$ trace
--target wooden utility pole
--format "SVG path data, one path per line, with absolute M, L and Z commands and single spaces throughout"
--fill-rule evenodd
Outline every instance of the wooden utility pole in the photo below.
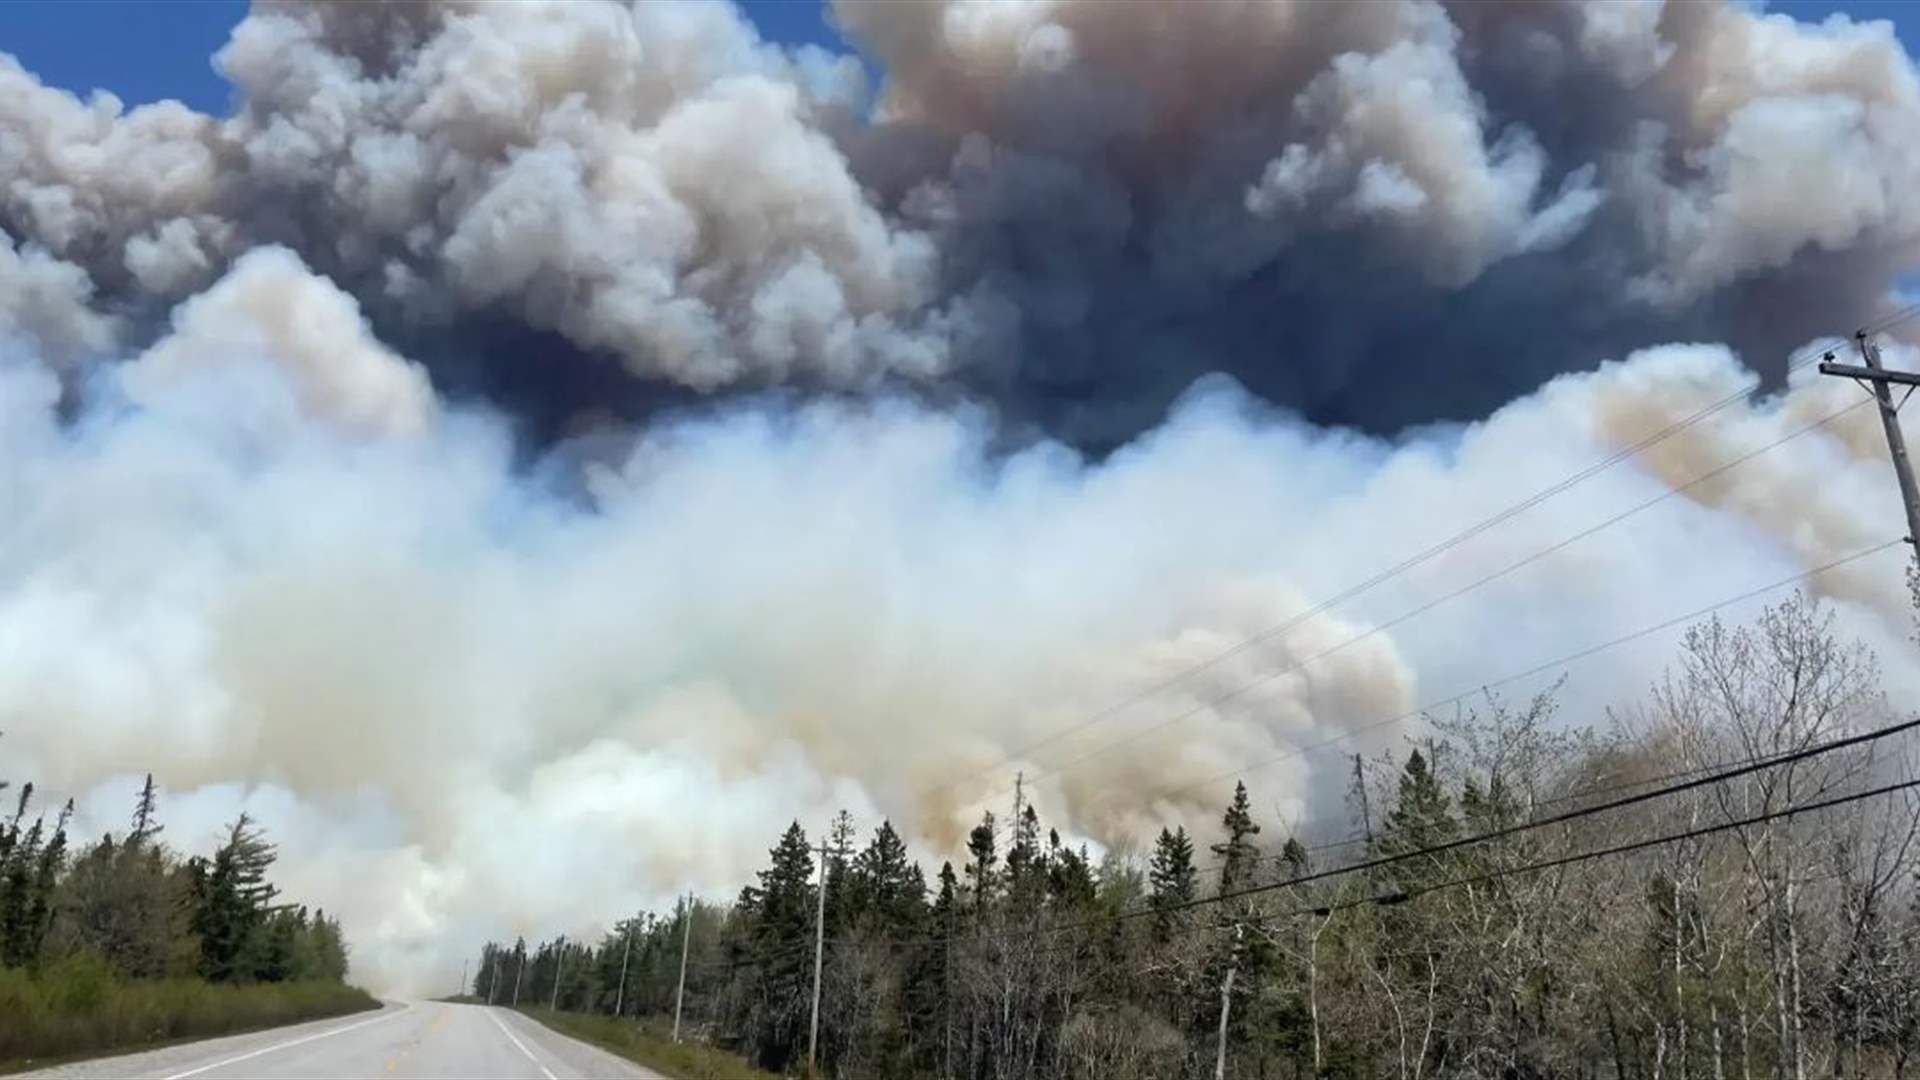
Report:
M 557 1011 L 558 994 L 560 989 L 561 979 L 564 972 L 564 964 L 566 945 L 564 934 L 558 940 L 556 950 L 556 967 L 550 1007 L 553 1011 Z
M 1236 974 L 1243 928 L 1243 924 L 1235 923 L 1233 948 L 1221 991 L 1221 1001 L 1214 1080 L 1225 1080 L 1227 1042 L 1232 990 Z
M 516 945 L 516 974 L 512 1002 L 512 1007 L 517 1008 L 518 999 L 521 987 L 521 978 L 524 972 L 525 964 L 525 952 L 524 945 Z
M 1352 754 L 1353 770 L 1353 789 L 1359 801 L 1365 835 L 1370 846 L 1373 838 L 1369 799 L 1361 756 L 1358 752 Z
M 1899 407 L 1920 383 L 1920 374 L 1887 370 L 1882 366 L 1878 349 L 1865 329 L 1853 335 L 1864 366 L 1835 363 L 1832 353 L 1827 353 L 1818 369 L 1824 374 L 1852 378 L 1867 388 L 1876 400 L 1904 506 L 1908 527 L 1907 541 L 1920 551 L 1920 489 L 1916 485 L 1898 416 Z M 1891 387 L 1895 383 L 1909 388 L 1897 404 L 1893 399 Z
M 676 993 L 675 1015 L 672 1039 L 675 1043 L 679 1042 L 686 970 L 690 938 L 691 922 L 693 907 L 693 895 L 690 890 L 686 895 L 683 918 L 682 951 Z
M 619 986 L 617 990 L 614 1016 L 618 1018 L 623 1012 L 624 996 L 624 988 L 626 982 L 631 949 L 632 921 L 629 920 L 623 948 L 623 959 Z
M 824 902 L 827 889 L 828 857 L 830 852 L 838 854 L 842 849 L 832 847 L 824 840 L 816 849 L 821 855 L 819 890 L 817 896 L 816 933 L 811 1013 L 806 1076 L 810 1078 L 815 1075 L 815 1069 L 824 940 Z

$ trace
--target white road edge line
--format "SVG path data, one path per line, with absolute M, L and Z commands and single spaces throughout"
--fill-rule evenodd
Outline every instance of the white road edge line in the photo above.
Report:
M 395 1011 L 341 1027 L 300 1037 L 186 1071 L 169 1075 L 164 1080 L 181 1080 L 279 1050 L 354 1030 L 391 1019 L 411 1010 L 410 1004 Z
M 525 1056 L 538 1067 L 546 1080 L 557 1080 L 554 1073 L 549 1070 L 511 1031 L 499 1018 L 497 1013 L 490 1007 L 487 1014 L 500 1029 L 519 1050 Z

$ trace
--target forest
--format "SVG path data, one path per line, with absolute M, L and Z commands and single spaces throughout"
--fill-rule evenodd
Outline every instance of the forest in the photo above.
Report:
M 1312 844 L 1260 812 L 1254 791 L 1242 782 L 1205 833 L 1166 828 L 1136 849 L 1092 850 L 1065 840 L 1028 806 L 982 817 L 961 854 L 929 876 L 889 822 L 861 838 L 844 812 L 828 828 L 825 882 L 817 1072 L 835 1077 L 1050 1078 L 1708 1078 L 1907 1077 L 1920 1050 L 1920 804 L 1911 721 L 1891 709 L 1872 654 L 1836 636 L 1831 610 L 1798 594 L 1740 626 L 1713 620 L 1689 628 L 1664 678 L 1590 727 L 1557 717 L 1556 688 L 1521 702 L 1493 696 L 1427 722 L 1399 753 L 1351 758 L 1345 830 Z M 803 1073 L 809 1047 L 819 850 L 796 821 L 772 845 L 768 866 L 729 903 L 695 901 L 621 920 L 598 941 L 487 942 L 473 970 L 477 998 L 672 1023 L 685 950 L 682 1033 L 784 1073 Z
M 149 774 L 138 796 L 127 830 L 74 848 L 71 800 L 51 815 L 34 812 L 34 785 L 21 784 L 10 817 L 0 821 L 0 1063 L 129 1047 L 180 1037 L 218 1034 L 374 1007 L 375 1000 L 346 984 L 348 953 L 341 925 L 323 912 L 283 901 L 268 876 L 278 854 L 256 821 L 241 813 L 210 856 L 181 857 L 161 839 L 157 785 Z

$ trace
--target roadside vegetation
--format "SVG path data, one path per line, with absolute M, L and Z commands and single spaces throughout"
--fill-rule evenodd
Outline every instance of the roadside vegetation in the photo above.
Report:
M 520 1011 L 553 1030 L 591 1044 L 679 1080 L 777 1080 L 776 1074 L 759 1071 L 734 1054 L 696 1043 L 671 1041 L 670 1032 L 661 1023 L 574 1012 L 559 1012 L 543 1007 L 524 1007 Z
M 821 1076 L 1066 1080 L 1202 1077 L 1435 1080 L 1522 1078 L 1912 1077 L 1920 1074 L 1920 794 L 1914 731 L 1863 737 L 1913 718 L 1893 712 L 1867 650 L 1838 638 L 1822 602 L 1799 595 L 1740 627 L 1712 619 L 1687 632 L 1667 678 L 1648 690 L 1586 684 L 1574 719 L 1558 714 L 1567 686 L 1518 702 L 1488 694 L 1427 717 L 1417 740 L 1328 764 L 1348 774 L 1347 823 L 1309 837 L 1244 783 L 1211 808 L 1193 807 L 1191 793 L 1165 792 L 1170 821 L 1136 848 L 1095 854 L 1048 829 L 1025 798 L 1009 821 L 984 813 L 957 860 L 924 872 L 888 823 L 861 838 L 844 814 L 829 829 L 826 881 L 818 1056 Z M 696 903 L 620 921 L 600 941 L 488 942 L 475 969 L 474 995 L 502 1003 L 559 1003 L 553 1027 L 610 1046 L 648 1039 L 635 1020 L 672 1017 L 686 941 L 684 1034 L 781 1074 L 803 1071 L 809 1041 L 819 849 L 796 822 L 771 848 L 768 864 L 731 904 Z M 737 1065 L 711 1072 L 629 1053 L 674 1075 L 745 1075 Z M 1850 798 L 1844 808 L 1785 816 L 1790 809 Z
M 338 921 L 302 905 L 283 903 L 267 876 L 277 854 L 254 821 L 240 815 L 211 856 L 181 857 L 160 840 L 156 785 L 148 776 L 127 831 L 75 848 L 70 845 L 71 801 L 52 815 L 34 812 L 32 784 L 22 784 L 9 817 L 0 820 L 0 1069 L 19 1068 L 51 1058 L 81 1057 L 285 1024 L 379 1007 L 371 996 L 346 984 L 348 956 Z

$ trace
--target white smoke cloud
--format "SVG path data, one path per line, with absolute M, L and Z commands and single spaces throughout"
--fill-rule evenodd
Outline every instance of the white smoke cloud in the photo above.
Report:
M 1037 774 L 1086 758 L 1038 785 L 1039 806 L 1074 834 L 1109 843 L 1169 819 L 1204 826 L 1231 784 L 1208 781 L 1896 535 L 1899 516 L 1865 410 L 1743 467 L 1724 491 L 1669 503 L 1420 618 L 1287 670 L 1391 617 L 1788 430 L 1850 387 L 1809 386 L 1686 432 L 1646 465 L 1619 468 L 1400 579 L 1024 759 L 1012 754 L 1306 609 L 1309 603 L 1642 435 L 1644 426 L 1750 380 L 1725 350 L 1675 347 L 1557 383 L 1470 428 L 1388 444 L 1310 428 L 1265 411 L 1227 384 L 1198 390 L 1165 428 L 1097 465 L 1047 443 L 1001 459 L 984 415 L 932 413 L 903 403 L 741 411 L 657 426 L 595 483 L 591 508 L 556 501 L 518 477 L 497 420 L 455 409 L 403 441 L 371 434 L 344 446 L 333 416 L 292 412 L 274 440 L 233 438 L 246 417 L 193 404 L 228 380 L 246 394 L 261 371 L 207 364 L 193 383 L 156 382 L 137 409 L 97 405 L 86 423 L 61 423 L 47 373 L 8 368 L 0 541 L 0 706 L 13 766 L 114 821 L 135 770 L 151 768 L 175 795 L 181 843 L 202 838 L 239 803 L 256 809 L 285 845 L 290 887 L 348 917 L 362 971 L 381 986 L 435 988 L 475 934 L 574 928 L 692 885 L 722 896 L 747 877 L 790 816 L 817 828 L 837 806 L 895 819 L 931 854 L 946 851 L 981 805 L 1000 806 L 1014 768 Z M 1820 578 L 1850 628 L 1892 654 L 1895 681 L 1910 684 L 1896 555 Z M 1247 776 L 1262 802 L 1295 820 L 1338 806 L 1338 755 L 1392 745 L 1415 725 L 1383 729 Z M 1663 661 L 1671 636 L 1576 667 L 1569 693 L 1576 719 L 1631 698 Z M 292 318 L 289 340 L 248 346 L 308 351 L 338 327 Z M 305 369 L 290 364 L 262 369 L 297 387 Z
M 691 886 L 724 897 L 746 880 L 789 818 L 817 830 L 838 807 L 893 820 L 935 857 L 1024 769 L 1048 822 L 1098 844 L 1178 821 L 1207 830 L 1241 769 L 1265 815 L 1311 820 L 1338 810 L 1343 753 L 1376 751 L 1419 729 L 1381 721 L 1900 535 L 1900 516 L 1872 413 L 1862 409 L 1389 631 L 1367 631 L 1836 411 L 1858 390 L 1802 372 L 1782 393 L 1736 407 L 1328 613 L 1313 604 L 1757 380 L 1725 346 L 1669 345 L 1542 385 L 1483 420 L 1375 438 L 1310 424 L 1217 377 L 1190 387 L 1166 421 L 1100 458 L 1010 428 L 989 404 L 950 402 L 970 350 L 1018 311 L 1081 327 L 1104 286 L 1164 274 L 1190 289 L 1228 280 L 1312 232 L 1343 231 L 1447 290 L 1523 255 L 1559 257 L 1602 230 L 1624 240 L 1593 285 L 1676 303 L 1822 250 L 1863 281 L 1913 252 L 1912 66 L 1883 26 L 1802 25 L 1710 5 L 1242 5 L 1059 2 L 842 5 L 836 17 L 886 65 L 887 93 L 871 119 L 854 61 L 769 47 L 723 4 L 260 5 L 218 58 L 240 94 L 232 119 L 71 97 L 0 61 L 0 703 L 8 774 L 81 795 L 88 832 L 119 822 L 141 770 L 158 775 L 174 842 L 199 849 L 243 805 L 283 843 L 286 889 L 344 916 L 361 975 L 382 988 L 439 992 L 480 937 L 578 931 Z M 871 389 L 855 399 L 728 399 L 610 436 L 619 454 L 520 444 L 511 410 L 437 398 L 431 376 L 373 330 L 397 310 L 409 326 L 508 312 L 664 381 L 708 391 L 797 380 Z M 1814 582 L 1883 657 L 1894 690 L 1920 689 L 1894 551 Z M 1660 634 L 1571 668 L 1568 718 L 1594 721 L 1656 676 L 1673 642 Z M 1071 736 L 1043 741 L 1255 635 L 1296 618 L 1299 624 Z M 1794 199 L 1829 157 L 1844 163 L 1833 201 Z M 1082 276 L 1141 248 L 1154 273 Z M 1040 273 L 993 250 L 1032 237 Z M 1559 128 L 1517 100 L 1568 106 Z M 918 398 L 889 391 L 890 375 L 932 387 Z M 1103 389 L 1101 356 L 1073 377 Z M 1452 357 L 1415 356 L 1445 380 Z
M 91 308 L 93 284 L 82 269 L 34 247 L 16 247 L 4 231 L 0 231 L 0 341 L 31 344 L 50 358 L 66 361 L 107 352 L 115 342 L 117 329 L 112 320 Z
M 295 254 L 283 248 L 261 248 L 238 259 L 229 274 L 206 291 L 181 304 L 174 315 L 172 332 L 119 372 L 133 398 L 149 403 L 165 399 L 165 387 L 190 379 L 212 366 L 253 359 L 282 364 L 303 411 L 375 432 L 416 433 L 425 428 L 435 411 L 434 394 L 424 369 L 398 357 L 374 339 L 353 298 L 326 279 L 311 274 Z

